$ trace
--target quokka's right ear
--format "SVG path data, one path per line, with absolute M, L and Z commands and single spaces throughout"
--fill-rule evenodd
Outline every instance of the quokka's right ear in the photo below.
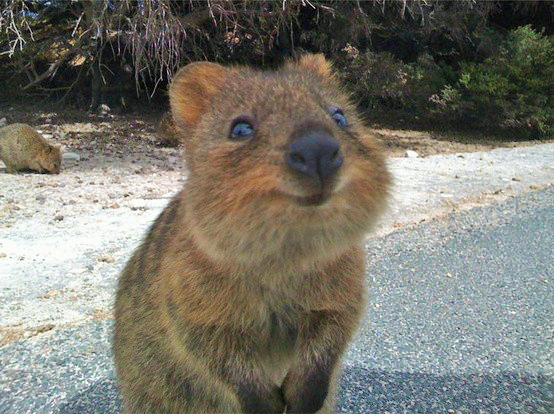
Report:
M 204 113 L 206 113 L 212 97 L 220 91 L 224 84 L 229 70 L 218 64 L 207 62 L 194 62 L 184 67 L 174 76 L 169 89 L 170 104 L 174 121 L 180 127 L 188 129 L 194 128 L 198 123 Z

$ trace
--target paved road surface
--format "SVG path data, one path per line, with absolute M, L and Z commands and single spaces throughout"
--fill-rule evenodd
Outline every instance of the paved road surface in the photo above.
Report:
M 347 355 L 338 412 L 353 413 L 553 413 L 553 188 L 487 207 L 481 208 L 375 239 L 368 245 L 370 297 L 367 314 L 356 340 Z M 118 411 L 118 402 L 109 350 L 111 322 L 101 321 L 70 329 L 59 329 L 0 349 L 0 413 L 110 414 Z

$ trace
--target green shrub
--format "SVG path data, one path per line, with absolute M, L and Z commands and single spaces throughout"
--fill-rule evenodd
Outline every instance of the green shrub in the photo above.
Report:
M 419 56 L 416 62 L 407 64 L 396 58 L 389 52 L 374 53 L 370 52 L 361 53 L 354 47 L 349 45 L 343 49 L 345 53 L 344 59 L 338 59 L 343 78 L 363 109 L 404 109 L 422 111 L 429 106 L 428 99 L 446 83 L 445 72 L 440 66 L 436 64 L 432 56 L 426 53 Z
M 455 88 L 460 93 L 455 96 L 453 90 L 447 87 L 442 90 L 434 103 L 449 110 L 460 112 L 462 107 L 464 113 L 484 125 L 523 129 L 529 136 L 553 136 L 553 36 L 545 36 L 535 31 L 529 26 L 522 26 L 512 31 L 496 53 L 481 62 L 462 62 L 458 83 Z
M 410 107 L 421 112 L 427 112 L 430 107 L 430 97 L 439 91 L 449 81 L 452 76 L 448 67 L 444 67 L 435 62 L 434 58 L 429 53 L 423 53 L 418 57 L 416 62 L 407 64 L 408 72 L 406 88 L 405 87 L 407 100 L 410 102 Z
M 407 75 L 407 69 L 403 63 L 395 58 L 389 52 L 377 53 L 369 52 L 361 53 L 354 47 L 348 44 L 343 50 L 345 54 L 344 59 L 335 61 L 341 66 L 341 75 L 361 107 L 367 109 L 373 109 L 378 107 L 393 108 L 401 107 L 405 105 L 404 87 Z

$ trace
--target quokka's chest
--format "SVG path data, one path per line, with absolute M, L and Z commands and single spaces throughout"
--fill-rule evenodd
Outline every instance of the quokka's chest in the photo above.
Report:
M 259 355 L 261 364 L 268 377 L 277 385 L 281 385 L 290 368 L 294 362 L 295 357 L 297 353 L 297 346 L 301 328 L 301 316 L 295 315 L 294 317 L 282 315 L 278 313 L 273 312 L 269 314 L 266 328 L 264 331 L 264 339 L 259 350 Z

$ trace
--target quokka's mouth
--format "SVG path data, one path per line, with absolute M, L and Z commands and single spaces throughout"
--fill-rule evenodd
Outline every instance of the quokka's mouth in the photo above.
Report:
M 331 194 L 330 192 L 323 192 L 308 196 L 295 196 L 294 199 L 300 206 L 307 207 L 311 207 L 323 205 L 326 201 L 330 198 Z

